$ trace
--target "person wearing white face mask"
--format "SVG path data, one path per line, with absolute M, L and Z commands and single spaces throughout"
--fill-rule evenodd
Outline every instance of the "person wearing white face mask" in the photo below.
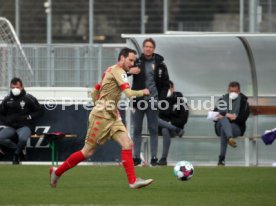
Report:
M 163 146 L 162 155 L 159 161 L 158 160 L 158 165 L 163 166 L 167 165 L 167 158 L 169 151 L 171 141 L 171 137 L 172 138 L 176 136 L 182 137 L 184 134 L 184 127 L 187 122 L 189 113 L 188 106 L 185 102 L 183 98 L 183 94 L 174 90 L 174 84 L 170 79 L 169 84 L 170 82 L 170 87 L 168 91 L 167 96 L 164 100 L 166 101 L 167 107 L 166 106 L 161 104 L 162 108 L 160 108 L 158 121 L 159 131 L 163 138 Z
M 36 98 L 31 95 L 26 93 L 24 89 L 23 84 L 21 79 L 15 77 L 11 80 L 10 87 L 11 90 L 9 95 L 4 98 L 0 105 L 0 123 L 4 127 L 0 132 L 0 158 L 6 154 L 1 148 L 5 148 L 7 150 L 12 150 L 14 154 L 13 155 L 13 164 L 18 164 L 23 157 L 22 151 L 25 147 L 28 139 L 31 135 L 33 128 L 33 120 L 38 117 L 42 115 L 42 107 L 38 102 Z M 17 143 L 15 139 L 17 135 Z
M 233 147 L 237 147 L 237 142 L 236 144 L 235 138 L 239 136 L 243 136 L 246 129 L 246 121 L 249 115 L 249 106 L 247 100 L 248 99 L 245 95 L 240 92 L 240 84 L 234 81 L 229 83 L 228 89 L 228 93 L 222 96 L 222 98 L 218 100 L 216 107 L 214 111 L 220 112 L 217 117 L 216 116 L 217 121 L 215 121 L 215 131 L 218 136 L 220 136 L 221 140 L 220 153 L 219 158 L 218 165 L 225 166 L 225 158 L 228 144 Z

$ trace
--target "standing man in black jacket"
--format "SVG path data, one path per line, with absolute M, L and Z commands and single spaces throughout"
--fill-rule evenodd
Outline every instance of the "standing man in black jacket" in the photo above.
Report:
M 0 146 L 14 150 L 13 164 L 19 164 L 20 159 L 19 157 L 22 153 L 22 151 L 25 147 L 28 139 L 31 135 L 31 131 L 33 130 L 33 120 L 38 117 L 42 114 L 42 107 L 38 102 L 36 98 L 31 95 L 26 93 L 24 89 L 23 84 L 21 79 L 15 77 L 11 80 L 10 85 L 11 90 L 9 95 L 5 97 L 0 106 L 0 121 L 4 127 L 0 132 Z M 12 139 L 17 135 L 18 139 L 17 144 Z M 4 156 L 4 152 L 0 149 L 0 153 Z
M 137 98 L 133 100 L 133 115 L 132 115 L 134 126 L 134 132 L 133 136 L 134 140 L 134 164 L 138 166 L 141 162 L 140 156 L 141 144 L 141 135 L 144 115 L 146 114 L 150 136 L 151 160 L 151 165 L 156 166 L 158 161 L 157 157 L 158 137 L 158 105 L 157 101 L 165 98 L 167 94 L 169 87 L 169 76 L 167 68 L 164 62 L 164 59 L 161 55 L 154 53 L 156 46 L 155 42 L 152 38 L 148 38 L 143 41 L 143 52 L 139 58 L 136 62 L 136 67 L 132 68 L 128 73 L 133 74 L 133 79 L 132 90 L 139 90 L 144 88 L 148 88 L 150 92 L 150 96 L 146 97 Z
M 229 83 L 228 89 L 228 93 L 224 95 L 219 100 L 216 107 L 214 111 L 220 112 L 219 113 L 216 118 L 215 125 L 215 131 L 217 135 L 221 137 L 221 143 L 219 159 L 218 164 L 220 166 L 225 166 L 225 157 L 228 143 L 232 147 L 237 147 L 237 142 L 236 144 L 235 138 L 239 136 L 243 136 L 246 129 L 246 121 L 249 115 L 249 105 L 247 101 L 248 98 L 240 92 L 240 84 L 234 81 Z

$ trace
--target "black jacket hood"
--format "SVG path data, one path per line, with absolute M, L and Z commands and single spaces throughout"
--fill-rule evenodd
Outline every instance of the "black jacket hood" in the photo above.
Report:
M 164 61 L 164 57 L 156 53 L 154 53 L 153 56 L 154 59 L 155 57 L 156 64 L 159 64 L 163 62 Z M 142 53 L 140 58 L 144 61 L 145 60 L 146 60 L 144 53 Z

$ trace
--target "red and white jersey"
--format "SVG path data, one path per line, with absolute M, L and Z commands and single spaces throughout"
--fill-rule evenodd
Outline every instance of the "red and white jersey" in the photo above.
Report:
M 117 104 L 119 101 L 121 96 L 121 92 L 130 87 L 128 82 L 127 75 L 124 69 L 120 67 L 116 64 L 108 68 L 104 73 L 101 82 L 95 86 L 95 89 L 98 90 L 97 99 L 95 106 L 93 109 L 92 114 L 106 119 L 117 119 L 118 117 L 118 113 Z

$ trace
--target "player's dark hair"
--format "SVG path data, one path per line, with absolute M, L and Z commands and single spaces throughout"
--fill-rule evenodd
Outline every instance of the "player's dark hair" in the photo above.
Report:
M 118 61 L 120 61 L 120 57 L 122 56 L 126 57 L 125 58 L 129 56 L 129 53 L 134 53 L 136 56 L 137 52 L 134 50 L 126 47 L 124 48 L 120 51 L 118 58 Z
M 151 38 L 146 38 L 143 42 L 143 48 L 147 42 L 153 43 L 152 44 L 155 50 L 156 46 L 156 44 L 154 40 Z
M 10 84 L 13 85 L 17 84 L 19 82 L 22 87 L 23 85 L 23 83 L 21 79 L 17 77 L 15 77 L 11 79 Z
M 240 85 L 239 82 L 233 81 L 229 83 L 228 87 L 238 87 L 238 89 L 240 89 Z

